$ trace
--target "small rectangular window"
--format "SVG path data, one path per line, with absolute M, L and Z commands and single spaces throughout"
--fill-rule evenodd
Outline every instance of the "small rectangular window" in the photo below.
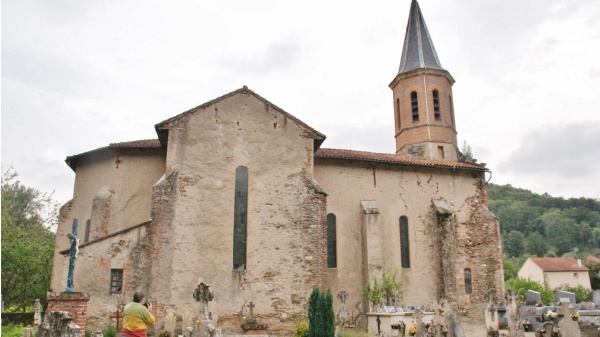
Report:
M 443 146 L 438 146 L 438 158 L 440 159 L 444 159 L 445 157 L 444 153 L 444 149 Z
M 578 278 L 578 273 L 574 273 L 574 278 Z
M 122 293 L 123 273 L 123 269 L 111 269 L 111 278 L 110 289 L 110 293 Z

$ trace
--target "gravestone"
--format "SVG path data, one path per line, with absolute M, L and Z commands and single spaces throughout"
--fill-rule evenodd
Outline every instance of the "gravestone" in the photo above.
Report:
M 213 319 L 212 315 L 209 309 L 209 301 L 212 301 L 214 297 L 212 290 L 210 290 L 210 285 L 201 281 L 198 285 L 193 294 L 194 299 L 199 303 L 199 310 L 200 318 L 195 322 L 192 334 L 193 337 L 219 337 L 222 335 L 221 328 L 216 328 L 216 319 Z
M 39 327 L 36 337 L 54 337 L 58 336 L 63 337 L 80 337 L 80 327 L 72 322 L 74 318 L 73 313 L 66 311 L 52 311 L 47 314 L 44 322 Z
M 176 321 L 175 309 L 171 306 L 168 306 L 166 310 L 167 311 L 166 315 L 164 319 L 164 328 L 170 333 L 170 337 L 175 335 Z
M 561 337 L 581 337 L 581 333 L 579 323 L 571 318 L 571 314 L 575 313 L 575 310 L 569 307 L 569 303 L 563 302 L 562 305 L 562 311 L 564 316 L 562 320 L 558 324 Z
M 339 322 L 339 326 L 346 326 L 346 323 L 349 321 L 350 317 L 348 312 L 347 311 L 346 306 L 346 302 L 349 296 L 349 295 L 344 289 L 337 294 L 337 298 L 341 301 L 342 305 L 342 306 L 337 315 L 337 322 Z
M 512 337 L 524 337 L 524 332 L 523 323 L 521 320 L 522 316 L 521 315 L 520 307 L 517 302 L 517 295 L 515 289 L 508 290 L 508 295 L 509 303 L 507 307 L 507 316 L 509 335 Z
M 540 292 L 535 291 L 531 290 L 527 290 L 526 295 L 526 305 L 535 305 L 541 302 L 542 302 L 541 296 Z
M 251 301 L 248 306 L 250 310 L 245 322 L 246 323 L 241 325 L 242 329 L 246 332 L 249 332 L 253 334 L 264 333 L 266 333 L 268 326 L 264 324 L 258 324 L 255 316 L 254 315 L 253 310 L 255 306 L 252 301 Z
M 435 337 L 441 337 L 447 334 L 448 330 L 448 326 L 445 318 L 441 314 L 442 310 L 442 306 L 435 302 L 434 302 L 431 308 L 433 309 L 434 315 L 428 332 Z
M 499 337 L 499 321 L 498 312 L 496 307 L 490 300 L 484 312 L 486 329 L 488 337 Z
M 37 330 L 42 321 L 41 318 L 41 309 L 40 300 L 38 299 L 36 299 L 34 303 L 34 319 L 33 326 L 34 330 Z
M 574 304 L 576 303 L 575 296 L 576 295 L 572 292 L 564 291 L 560 290 L 556 292 L 556 298 L 559 304 L 565 301 L 569 301 L 569 303 Z
M 22 335 L 22 337 L 32 337 L 34 336 L 33 329 L 34 328 L 24 328 Z

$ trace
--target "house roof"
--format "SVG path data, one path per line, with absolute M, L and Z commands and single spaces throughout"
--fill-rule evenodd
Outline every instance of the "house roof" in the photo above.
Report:
M 531 261 L 539 267 L 542 271 L 547 272 L 553 272 L 576 271 L 588 271 L 588 268 L 583 265 L 578 265 L 578 261 L 573 258 L 551 257 L 545 257 L 543 258 L 530 258 Z
M 239 89 L 202 104 L 198 106 L 161 122 L 154 126 L 161 144 L 166 147 L 168 140 L 168 134 L 171 123 L 185 115 L 204 108 L 237 94 L 250 94 L 262 101 L 267 105 L 285 115 L 286 117 L 291 119 L 305 128 L 307 132 L 306 136 L 313 138 L 315 143 L 314 149 L 318 149 L 325 139 L 326 136 L 311 127 L 297 118 L 285 111 L 248 88 L 247 86 L 244 86 Z
M 488 171 L 488 169 L 483 165 L 461 162 L 457 161 L 441 160 L 417 159 L 409 157 L 404 155 L 384 153 L 380 153 L 360 151 L 340 149 L 336 149 L 320 148 L 315 154 L 315 158 L 330 159 L 340 159 L 394 164 L 407 165 L 437 167 L 459 169 L 464 169 L 480 171 Z
M 75 171 L 77 166 L 77 162 L 82 158 L 88 155 L 104 151 L 112 151 L 122 149 L 132 149 L 151 150 L 155 149 L 157 150 L 162 148 L 158 139 L 148 139 L 144 140 L 140 140 L 115 143 L 111 143 L 107 146 L 99 148 L 82 153 L 70 156 L 69 156 L 64 160 L 70 168 Z

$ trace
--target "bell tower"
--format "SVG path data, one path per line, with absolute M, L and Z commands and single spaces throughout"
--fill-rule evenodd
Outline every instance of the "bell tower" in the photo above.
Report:
M 405 36 L 399 70 L 397 74 L 389 86 L 393 92 L 395 124 L 396 153 L 407 155 L 414 158 L 441 160 L 458 160 L 458 152 L 453 104 L 452 87 L 454 80 L 448 71 L 442 68 L 421 12 L 419 5 L 416 0 L 412 0 Z

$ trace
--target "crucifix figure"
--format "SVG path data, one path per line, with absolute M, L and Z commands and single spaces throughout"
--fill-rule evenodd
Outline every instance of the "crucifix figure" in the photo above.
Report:
M 77 231 L 78 223 L 77 219 L 74 219 L 73 222 L 72 232 L 67 234 L 71 244 L 70 246 L 69 261 L 69 265 L 67 281 L 67 286 L 64 292 L 75 292 L 75 289 L 73 285 L 74 281 L 74 274 L 75 260 L 77 256 L 79 248 L 79 239 L 77 236 Z

